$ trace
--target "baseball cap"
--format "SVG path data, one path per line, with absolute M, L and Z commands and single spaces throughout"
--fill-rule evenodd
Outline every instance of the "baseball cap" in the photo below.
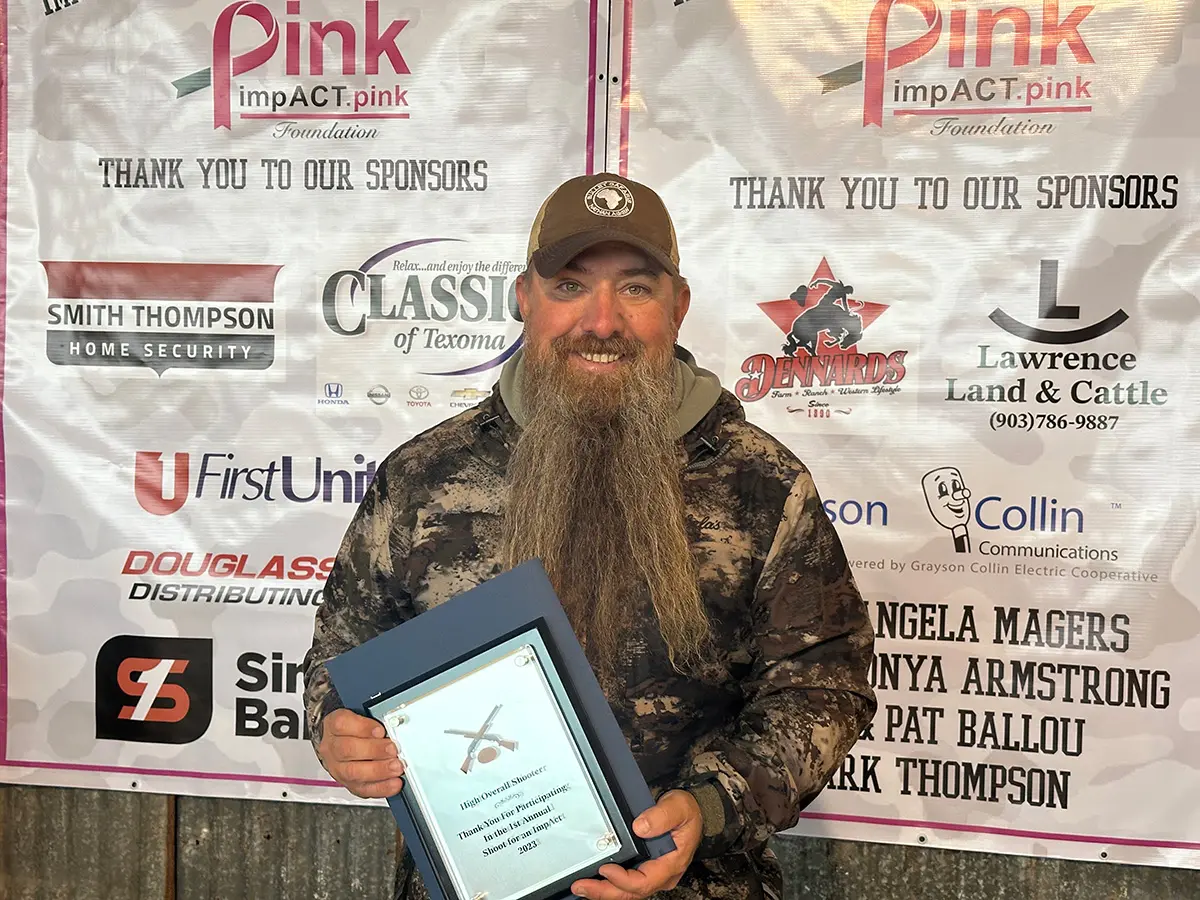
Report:
M 662 200 L 651 188 L 634 181 L 608 172 L 570 178 L 553 191 L 542 204 L 531 229 L 527 259 L 543 277 L 550 277 L 563 268 L 571 259 L 591 246 L 608 241 L 619 241 L 639 248 L 658 262 L 672 276 L 679 275 L 679 252 L 674 226 Z

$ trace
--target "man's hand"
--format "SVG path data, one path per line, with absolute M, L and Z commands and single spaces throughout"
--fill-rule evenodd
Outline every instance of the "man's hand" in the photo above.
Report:
M 691 862 L 703 834 L 701 810 L 693 796 L 686 791 L 674 790 L 664 794 L 655 805 L 635 820 L 633 830 L 638 837 L 647 838 L 670 832 L 676 846 L 675 850 L 656 859 L 646 861 L 635 870 L 628 870 L 616 864 L 605 865 L 598 870 L 604 880 L 590 879 L 576 881 L 571 888 L 573 893 L 588 900 L 641 900 L 656 892 L 674 888 Z
M 330 713 L 324 721 L 324 729 L 318 752 L 322 761 L 332 777 L 355 795 L 364 798 L 387 798 L 399 793 L 402 788 L 403 763 L 399 760 L 396 746 L 377 721 L 356 714 L 346 709 L 339 709 Z

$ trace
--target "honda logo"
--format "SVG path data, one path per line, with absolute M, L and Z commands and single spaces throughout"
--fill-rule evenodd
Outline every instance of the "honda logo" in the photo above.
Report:
M 324 394 L 326 398 L 333 399 L 341 399 L 343 392 L 343 387 L 341 383 L 326 383 L 324 387 Z

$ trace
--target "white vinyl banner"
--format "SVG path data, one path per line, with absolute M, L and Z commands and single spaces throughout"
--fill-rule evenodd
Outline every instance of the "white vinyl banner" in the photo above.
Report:
M 1200 866 L 1200 652 L 1200 414 L 1200 328 L 1200 0 L 1032 0 L 1004 7 L 979 0 L 613 0 L 486 0 L 482 2 L 14 0 L 5 1 L 3 456 L 5 567 L 0 609 L 0 781 L 354 803 L 320 768 L 304 734 L 299 667 L 339 537 L 384 455 L 402 441 L 482 399 L 521 340 L 513 290 L 536 205 L 563 178 L 600 169 L 626 174 L 659 190 L 673 213 L 694 300 L 680 341 L 811 467 L 877 625 L 879 716 L 797 827 L 798 834 L 1174 866 Z
M 1186 867 L 1200 864 L 1200 706 L 1191 694 L 1200 676 L 1200 551 L 1197 528 L 1200 254 L 1200 3 L 1099 0 L 1095 3 L 902 0 L 794 3 L 726 0 L 614 3 L 614 32 L 625 36 L 621 92 L 614 99 L 608 153 L 630 176 L 657 187 L 675 214 L 683 261 L 695 298 L 683 338 L 745 403 L 749 417 L 785 440 L 812 469 L 877 625 L 879 714 L 842 769 L 800 820 L 798 834 Z
M 529 223 L 543 197 L 563 179 L 590 170 L 605 96 L 597 69 L 598 3 L 551 0 L 416 3 L 361 0 L 136 3 L 131 0 L 15 0 L 7 4 L 7 262 L 3 421 L 7 551 L 1 779 L 13 781 L 250 797 L 353 801 L 322 771 L 304 732 L 299 665 L 311 641 L 313 613 L 342 534 L 378 463 L 394 446 L 483 397 L 520 340 L 512 282 L 524 264 Z

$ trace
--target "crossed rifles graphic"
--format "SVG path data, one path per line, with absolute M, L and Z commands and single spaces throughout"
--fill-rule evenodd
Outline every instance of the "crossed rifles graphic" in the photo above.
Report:
M 476 758 L 482 765 L 491 762 L 499 755 L 499 750 L 494 745 L 478 749 L 481 742 L 487 741 L 511 751 L 515 751 L 518 745 L 516 741 L 509 740 L 489 730 L 503 705 L 496 705 L 483 724 L 477 731 L 454 729 L 446 729 L 444 733 L 462 736 L 471 740 L 466 756 L 460 768 L 464 774 L 469 773 Z

